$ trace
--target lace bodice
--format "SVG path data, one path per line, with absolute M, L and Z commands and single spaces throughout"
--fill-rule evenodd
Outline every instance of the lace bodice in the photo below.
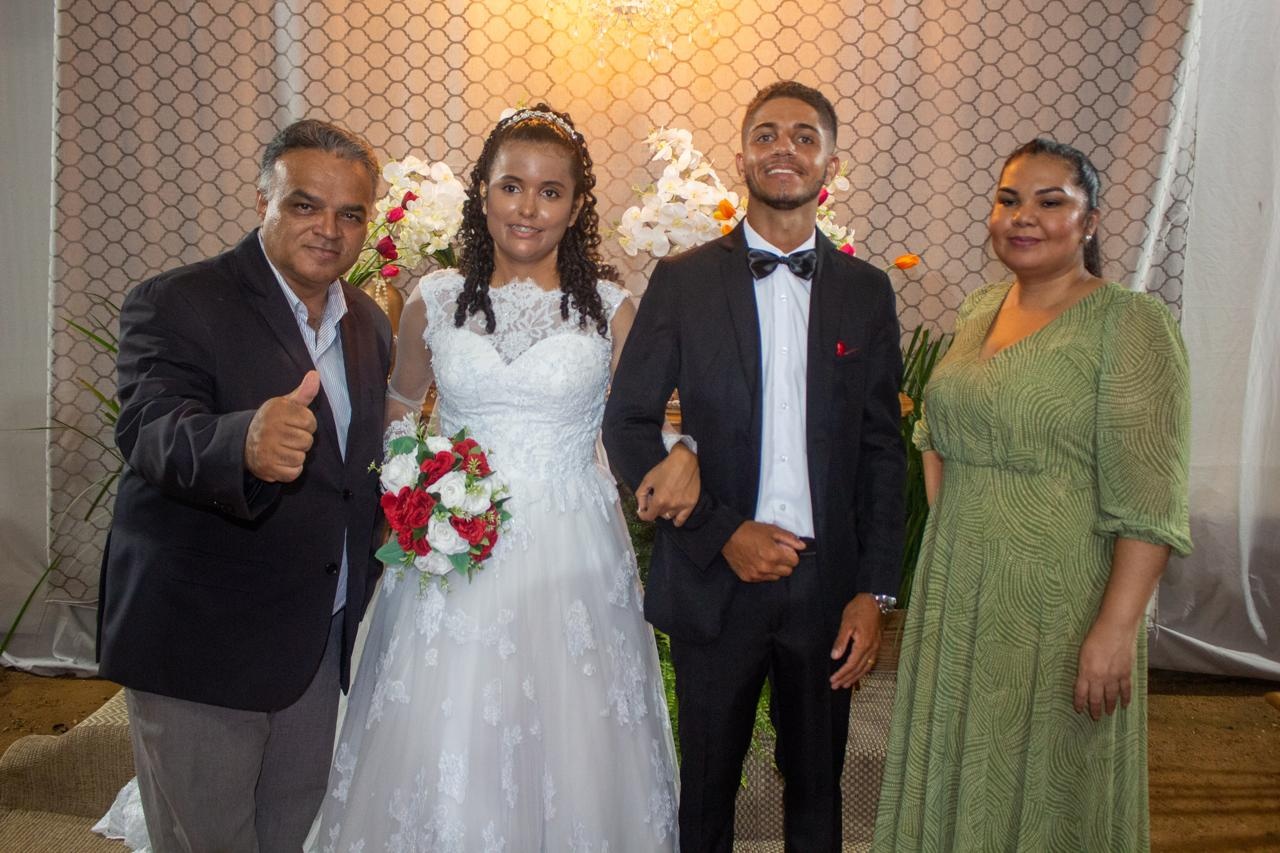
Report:
M 602 419 L 612 351 L 612 336 L 602 336 L 591 322 L 580 328 L 575 309 L 567 320 L 560 316 L 560 291 L 545 291 L 531 280 L 520 280 L 490 291 L 497 328 L 491 334 L 484 331 L 484 313 L 471 316 L 461 328 L 454 326 L 456 300 L 464 279 L 454 270 L 443 270 L 424 277 L 411 297 L 402 316 L 396 368 L 391 380 L 391 395 L 411 405 L 421 401 L 434 373 L 438 394 L 436 407 L 442 432 L 450 434 L 465 426 L 489 452 L 495 467 L 507 476 L 558 478 L 584 472 L 595 460 L 596 441 Z M 627 292 L 610 282 L 597 284 L 610 323 Z

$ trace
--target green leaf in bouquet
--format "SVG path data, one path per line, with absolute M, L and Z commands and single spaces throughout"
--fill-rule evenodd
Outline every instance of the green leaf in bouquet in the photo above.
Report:
M 461 574 L 469 576 L 472 568 L 473 562 L 470 554 L 466 552 L 461 553 L 447 556 L 455 571 Z
M 417 449 L 418 445 L 417 439 L 412 436 L 400 436 L 390 441 L 388 447 L 390 455 L 399 455 L 411 453 Z
M 406 563 L 406 554 L 399 544 L 397 540 L 393 537 L 381 546 L 375 553 L 375 558 L 387 565 L 394 565 Z

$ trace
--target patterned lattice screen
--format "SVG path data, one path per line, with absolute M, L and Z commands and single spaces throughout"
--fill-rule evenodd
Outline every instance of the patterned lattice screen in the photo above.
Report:
M 788 77 L 817 86 L 833 97 L 841 123 L 839 149 L 851 164 L 853 191 L 839 201 L 863 257 L 882 262 L 908 250 L 923 255 L 923 266 L 896 275 L 904 327 L 927 322 L 947 329 L 964 294 L 1001 273 L 986 247 L 985 220 L 998 165 L 1006 152 L 1040 132 L 1076 144 L 1093 156 L 1107 183 L 1102 231 L 1109 276 L 1126 281 L 1141 267 L 1145 286 L 1178 306 L 1190 143 L 1175 134 L 1190 0 L 905 0 L 833 3 L 822 0 L 711 0 L 710 25 L 652 60 L 615 46 L 601 58 L 589 34 L 573 37 L 546 0 L 58 0 L 55 255 L 53 304 L 58 317 L 83 323 L 94 307 L 90 293 L 116 298 L 150 274 L 221 251 L 253 226 L 255 159 L 274 130 L 298 116 L 326 116 L 364 133 L 386 159 L 413 153 L 466 170 L 503 107 L 545 97 L 579 121 L 597 163 L 602 218 L 614 222 L 653 173 L 640 140 L 656 125 L 686 126 L 729 180 L 743 106 L 761 84 Z M 79 377 L 111 389 L 114 365 L 59 321 L 53 336 L 54 416 L 92 429 L 96 400 L 73 380 Z M 101 450 L 71 432 L 52 437 L 51 481 L 55 514 L 104 472 Z M 93 599 L 102 519 L 96 525 L 70 524 L 62 542 L 79 537 L 81 548 L 53 579 L 57 598 Z M 640 293 L 649 264 L 608 245 L 629 287 Z M 1143 248 L 1151 224 L 1157 237 Z

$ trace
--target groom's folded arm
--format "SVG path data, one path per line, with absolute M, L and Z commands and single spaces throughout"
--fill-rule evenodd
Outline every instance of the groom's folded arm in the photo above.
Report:
M 633 490 L 648 472 L 665 458 L 667 454 L 661 435 L 668 401 L 678 381 L 681 354 L 678 324 L 677 283 L 670 278 L 668 262 L 660 260 L 652 276 L 619 359 L 605 410 L 603 437 L 609 461 Z M 744 518 L 731 508 L 718 501 L 704 486 L 693 511 L 683 526 L 678 528 L 668 521 L 660 520 L 677 546 L 699 568 L 707 569 Z

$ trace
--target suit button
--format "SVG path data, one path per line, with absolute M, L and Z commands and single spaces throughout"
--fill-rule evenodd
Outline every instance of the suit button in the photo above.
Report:
M 326 564 L 325 569 L 326 574 L 330 575 L 334 575 L 338 574 L 339 570 L 339 565 L 335 562 L 330 562 Z
M 353 492 L 349 489 L 343 489 L 342 496 L 344 501 L 350 501 L 353 497 Z

